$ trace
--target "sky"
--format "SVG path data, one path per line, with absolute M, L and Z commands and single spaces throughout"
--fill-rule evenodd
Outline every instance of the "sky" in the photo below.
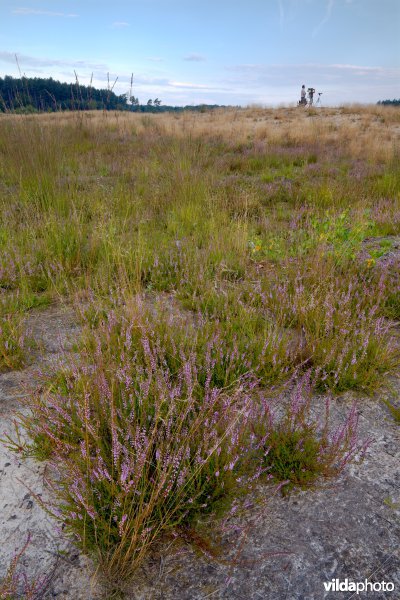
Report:
M 129 92 L 133 73 L 133 94 L 143 103 L 158 97 L 163 104 L 184 105 L 196 104 L 255 105 L 274 106 L 296 104 L 302 83 L 322 93 L 322 104 L 335 106 L 353 102 L 374 103 L 383 99 L 400 98 L 400 0 L 49 0 L 0 0 L 0 76 L 52 77 L 61 81 L 74 82 L 76 73 L 81 84 L 88 85 L 92 76 L 94 87 L 105 88 L 109 79 L 117 95 Z

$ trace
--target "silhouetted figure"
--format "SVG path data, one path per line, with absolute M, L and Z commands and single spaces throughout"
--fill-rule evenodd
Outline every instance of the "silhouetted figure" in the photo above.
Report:
M 306 95 L 306 91 L 305 86 L 303 83 L 301 90 L 301 98 L 299 104 L 301 105 L 305 105 L 307 104 Z

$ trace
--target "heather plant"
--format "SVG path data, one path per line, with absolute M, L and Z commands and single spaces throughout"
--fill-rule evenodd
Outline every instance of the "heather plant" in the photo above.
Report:
M 254 373 L 263 385 L 277 384 L 288 378 L 303 360 L 301 340 L 295 338 L 292 332 L 279 327 L 272 319 L 270 315 L 266 315 L 260 307 L 253 306 L 249 303 L 244 303 L 240 296 L 229 298 L 235 301 L 236 308 L 229 311 L 225 304 L 225 313 L 215 320 L 211 320 L 205 327 L 206 339 L 209 339 L 210 334 L 219 337 L 219 344 L 220 348 L 217 363 L 224 374 L 228 374 L 225 367 L 229 364 L 235 367 L 236 372 L 244 371 Z
M 15 302 L 16 300 L 15 308 L 30 308 L 30 304 L 41 303 L 41 296 L 49 295 L 52 285 L 52 281 L 55 281 L 62 268 L 53 261 L 47 261 L 43 252 L 38 245 L 32 243 L 29 249 L 23 242 L 19 247 L 16 243 L 12 253 L 4 252 L 1 258 L 0 271 L 0 284 L 1 288 L 4 292 L 8 292 L 8 298 L 12 297 Z M 32 257 L 32 245 L 35 249 Z
M 33 416 L 21 419 L 33 442 L 30 452 L 42 457 L 44 441 L 53 471 L 54 492 L 58 499 L 54 513 L 78 539 L 84 549 L 97 554 L 109 578 L 124 578 L 132 573 L 153 541 L 163 532 L 193 519 L 196 514 L 209 511 L 228 499 L 238 486 L 238 474 L 245 471 L 246 457 L 257 450 L 257 443 L 251 440 L 249 423 L 254 419 L 255 408 L 252 393 L 257 381 L 249 375 L 240 378 L 226 389 L 213 384 L 215 362 L 212 358 L 213 340 L 203 366 L 199 364 L 195 353 L 185 354 L 182 350 L 172 363 L 160 340 L 140 324 L 111 313 L 95 334 L 84 365 L 78 366 L 54 383 L 46 396 L 33 399 Z
M 285 495 L 295 488 L 305 488 L 318 485 L 326 479 L 339 476 L 347 464 L 357 458 L 361 460 L 370 442 L 367 440 L 361 443 L 357 436 L 358 419 L 356 405 L 354 404 L 342 424 L 335 429 L 330 425 L 330 397 L 326 396 L 323 416 L 318 419 L 312 406 L 312 391 L 311 372 L 307 371 L 295 384 L 284 409 L 284 414 L 277 417 L 271 410 L 270 405 L 266 406 L 266 411 L 269 415 L 268 429 L 269 433 L 265 443 L 264 465 L 274 480 L 281 483 L 281 491 Z
M 109 309 L 94 315 L 94 304 L 86 310 L 89 320 L 81 351 L 83 361 L 52 379 L 45 395 L 35 395 L 31 401 L 32 415 L 20 416 L 20 423 L 29 436 L 31 444 L 18 439 L 14 447 L 49 461 L 53 491 L 56 499 L 52 512 L 76 538 L 83 549 L 97 555 L 108 581 L 114 583 L 131 576 L 154 541 L 179 525 L 190 526 L 199 515 L 224 511 L 232 500 L 245 491 L 264 474 L 275 479 L 284 490 L 314 484 L 317 479 L 339 474 L 360 448 L 356 439 L 355 407 L 341 429 L 330 432 L 327 405 L 323 427 L 312 414 L 310 372 L 300 379 L 283 414 L 281 405 L 275 416 L 250 363 L 218 335 L 207 336 L 207 346 L 200 345 L 190 328 L 185 328 L 180 314 L 168 321 L 144 308 L 139 301 L 128 305 L 112 301 Z M 197 328 L 201 331 L 208 323 L 198 315 Z M 238 371 L 238 362 L 244 363 L 244 370 Z
M 210 288 L 191 305 L 197 311 L 191 312 L 175 302 L 174 308 L 175 318 L 171 311 L 171 306 L 163 306 L 161 302 L 154 301 L 153 310 L 157 313 L 157 318 L 142 306 L 141 310 L 145 316 L 150 327 L 162 340 L 168 354 L 169 364 L 179 364 L 180 360 L 179 354 L 183 348 L 186 353 L 195 352 L 197 363 L 204 367 L 206 360 L 212 360 L 214 367 L 211 381 L 215 386 L 224 387 L 232 385 L 241 377 L 250 373 L 255 375 L 263 385 L 283 383 L 303 360 L 301 342 L 291 332 L 279 327 L 266 312 L 257 292 L 253 287 L 241 288 L 233 285 L 222 293 Z
M 278 284 L 266 297 L 266 301 L 281 323 L 289 324 L 301 329 L 304 341 L 304 352 L 308 357 L 308 363 L 314 366 L 319 375 L 318 386 L 322 389 L 328 388 L 337 391 L 354 388 L 362 389 L 366 391 L 373 389 L 378 383 L 382 374 L 393 368 L 399 362 L 398 352 L 390 336 L 391 323 L 386 321 L 381 315 L 387 292 L 384 273 L 380 278 L 373 278 L 366 275 L 355 274 L 354 279 L 345 279 L 334 274 L 326 281 L 315 283 L 315 272 L 311 277 L 298 275 L 293 279 Z
M 384 314 L 389 318 L 398 321 L 400 320 L 400 287 L 398 282 L 395 282 L 395 286 L 393 290 L 389 292 L 386 298 L 384 309 Z

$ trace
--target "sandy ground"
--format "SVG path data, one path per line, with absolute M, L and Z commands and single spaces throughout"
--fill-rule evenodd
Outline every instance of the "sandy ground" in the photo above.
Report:
M 30 542 L 20 562 L 21 571 L 30 578 L 45 577 L 49 580 L 45 597 L 89 600 L 94 597 L 91 590 L 91 582 L 93 570 L 88 560 L 80 555 L 71 542 L 62 535 L 55 520 L 48 515 L 41 505 L 39 499 L 45 501 L 48 497 L 48 492 L 45 482 L 45 465 L 30 458 L 21 460 L 3 444 L 0 444 L 0 541 L 0 577 L 2 577 L 16 552 L 22 549 L 29 536 Z M 71 310 L 63 308 L 52 308 L 36 312 L 29 317 L 27 326 L 38 344 L 38 348 L 32 357 L 32 362 L 26 370 L 0 374 L 0 436 L 7 434 L 14 434 L 13 415 L 16 410 L 21 409 L 21 403 L 37 377 L 39 369 L 51 368 L 65 360 L 77 330 Z

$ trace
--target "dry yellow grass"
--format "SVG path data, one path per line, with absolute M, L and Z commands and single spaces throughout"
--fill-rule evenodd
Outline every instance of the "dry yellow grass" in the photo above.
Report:
M 353 157 L 361 157 L 376 161 L 388 161 L 398 152 L 400 137 L 400 112 L 396 107 L 349 105 L 341 108 L 320 108 L 304 109 L 296 107 L 289 108 L 267 109 L 257 107 L 244 109 L 221 109 L 202 113 L 194 112 L 150 114 L 90 111 L 79 113 L 66 112 L 35 115 L 0 115 L 0 119 L 6 119 L 16 123 L 35 122 L 44 127 L 75 125 L 78 119 L 83 127 L 87 127 L 100 133 L 105 129 L 114 129 L 116 133 L 141 133 L 147 129 L 179 137 L 191 136 L 205 138 L 218 137 L 225 142 L 237 144 L 255 140 L 287 146 L 321 143 L 345 144 Z

